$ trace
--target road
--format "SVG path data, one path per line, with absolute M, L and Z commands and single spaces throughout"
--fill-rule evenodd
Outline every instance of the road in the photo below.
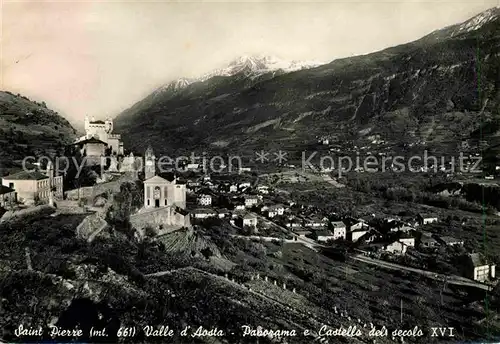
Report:
M 453 275 L 446 275 L 420 269 L 409 267 L 372 258 L 361 255 L 351 256 L 350 258 L 360 261 L 364 263 L 375 265 L 386 268 L 400 271 L 402 270 L 417 273 L 436 280 L 441 281 L 445 281 L 449 284 L 480 288 L 480 289 L 488 291 L 492 290 L 492 287 L 485 284 L 473 281 L 464 277 Z
M 327 246 L 319 244 L 315 241 L 311 239 L 306 237 L 300 236 L 292 231 L 280 225 L 279 225 L 263 216 L 256 213 L 252 213 L 255 215 L 263 222 L 274 226 L 279 228 L 284 234 L 292 236 L 295 239 L 287 239 L 285 240 L 290 240 L 289 242 L 297 243 L 301 243 L 307 247 L 312 249 L 316 251 L 318 247 L 327 247 Z M 281 240 L 277 238 L 273 238 L 279 240 Z

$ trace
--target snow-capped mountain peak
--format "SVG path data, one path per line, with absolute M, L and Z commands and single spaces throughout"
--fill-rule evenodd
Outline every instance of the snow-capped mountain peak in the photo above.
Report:
M 250 77 L 258 76 L 269 72 L 282 71 L 286 73 L 304 69 L 313 68 L 325 64 L 325 62 L 315 61 L 287 61 L 273 56 L 259 55 L 251 56 L 247 55 L 243 55 L 231 61 L 226 67 L 217 69 L 203 75 L 197 78 L 181 78 L 171 82 L 168 84 L 159 88 L 155 93 L 159 93 L 165 90 L 175 90 L 184 88 L 189 85 L 196 82 L 202 82 L 216 76 L 233 76 L 239 74 L 243 74 Z
M 461 33 L 468 32 L 476 30 L 480 28 L 484 25 L 500 17 L 500 7 L 493 7 L 479 14 L 459 25 L 458 29 L 454 32 L 453 36 Z

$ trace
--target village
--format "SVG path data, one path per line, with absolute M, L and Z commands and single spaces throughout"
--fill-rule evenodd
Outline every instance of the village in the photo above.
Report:
M 111 202 L 102 197 L 118 192 L 123 181 L 140 181 L 143 191 L 143 206 L 130 215 L 130 221 L 139 236 L 151 235 L 159 237 L 182 229 L 226 225 L 232 228 L 232 236 L 246 239 L 287 243 L 298 243 L 315 250 L 320 250 L 342 261 L 352 258 L 371 264 L 423 274 L 435 279 L 476 286 L 487 290 L 495 284 L 495 264 L 487 261 L 481 254 L 465 248 L 463 239 L 441 234 L 432 228 L 445 220 L 436 214 L 420 213 L 415 216 L 378 216 L 371 214 L 355 217 L 345 213 L 328 212 L 320 207 L 294 200 L 276 184 L 276 174 L 256 174 L 249 168 L 240 169 L 237 173 L 210 173 L 197 164 L 187 164 L 180 169 L 158 175 L 157 158 L 149 147 L 142 158 L 139 154 L 123 156 L 124 150 L 119 134 L 113 133 L 113 120 L 100 121 L 85 119 L 86 135 L 76 140 L 74 146 L 85 156 L 87 165 L 98 166 L 105 158 L 106 166 L 94 185 L 63 191 L 63 175 L 58 175 L 50 161 L 44 167 L 36 165 L 32 171 L 23 171 L 2 178 L 1 206 L 8 210 L 0 221 L 22 215 L 40 207 L 57 208 L 56 214 L 82 211 L 90 213 L 79 227 L 80 234 L 91 241 L 107 224 L 104 218 Z M 429 263 L 437 253 L 457 267 L 452 271 L 444 271 Z M 308 176 L 289 165 L 289 173 L 283 173 L 295 184 L 307 180 Z M 324 182 L 333 182 L 328 176 Z M 318 175 L 325 177 L 324 171 Z

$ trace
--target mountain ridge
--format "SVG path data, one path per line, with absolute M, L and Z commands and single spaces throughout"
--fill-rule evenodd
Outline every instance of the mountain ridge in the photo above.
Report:
M 271 72 L 289 72 L 309 68 L 313 68 L 326 63 L 317 61 L 286 61 L 273 56 L 263 55 L 242 55 L 228 63 L 226 67 L 215 69 L 198 77 L 189 78 L 183 77 L 172 81 L 154 91 L 155 94 L 160 93 L 166 90 L 177 90 L 182 89 L 193 83 L 199 82 L 203 82 L 211 78 L 219 76 L 226 77 L 230 77 L 240 73 L 243 73 L 250 77 L 256 77 L 263 74 Z
M 268 73 L 251 80 L 242 72 L 229 77 L 215 77 L 188 86 L 177 92 L 166 93 L 156 97 L 147 97 L 116 117 L 117 128 L 131 137 L 129 141 L 133 149 L 141 150 L 151 143 L 156 150 L 199 149 L 215 146 L 222 142 L 234 149 L 251 145 L 270 146 L 280 143 L 307 143 L 322 135 L 339 135 L 345 139 L 364 139 L 371 135 L 380 135 L 395 145 L 423 141 L 436 143 L 461 140 L 477 129 L 481 121 L 488 122 L 498 117 L 498 105 L 500 98 L 500 21 L 496 9 L 490 9 L 496 14 L 472 30 L 454 35 L 456 31 L 474 21 L 477 15 L 463 23 L 438 30 L 418 40 L 365 55 L 338 59 L 315 68 L 298 70 L 290 73 Z

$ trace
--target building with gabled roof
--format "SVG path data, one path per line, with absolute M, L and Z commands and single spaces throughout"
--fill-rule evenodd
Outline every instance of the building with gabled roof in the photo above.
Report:
M 35 170 L 24 170 L 17 173 L 6 176 L 2 178 L 2 185 L 8 188 L 15 190 L 17 201 L 27 204 L 33 204 L 37 200 L 43 202 L 47 202 L 51 199 L 51 194 L 57 197 L 62 197 L 63 191 L 63 176 L 57 176 L 55 173 L 52 162 L 49 161 L 46 168 L 45 173 Z
M 464 268 L 464 276 L 480 282 L 484 282 L 488 280 L 496 277 L 496 265 L 488 263 L 484 256 L 479 253 L 470 253 L 465 257 Z

